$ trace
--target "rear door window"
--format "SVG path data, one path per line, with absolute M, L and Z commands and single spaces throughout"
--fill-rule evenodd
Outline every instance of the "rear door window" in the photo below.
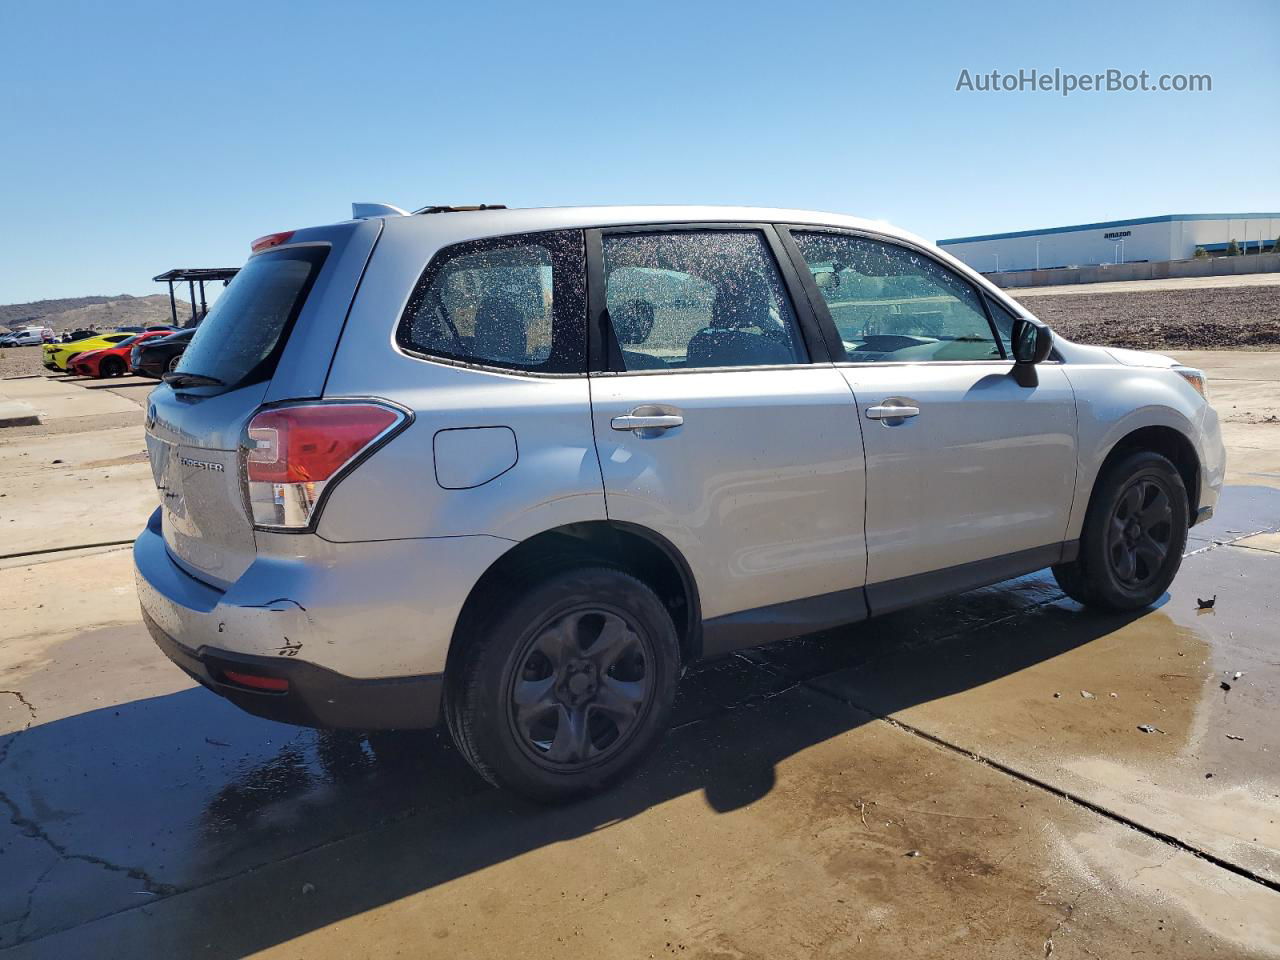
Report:
M 293 326 L 328 252 L 327 245 L 272 250 L 252 257 L 233 279 L 196 330 L 177 368 L 179 372 L 215 377 L 228 389 L 270 379 Z
M 762 234 L 757 230 L 697 231 L 607 234 L 603 237 L 606 307 L 620 351 L 621 368 L 626 371 L 787 365 L 807 362 L 807 356 L 781 276 Z

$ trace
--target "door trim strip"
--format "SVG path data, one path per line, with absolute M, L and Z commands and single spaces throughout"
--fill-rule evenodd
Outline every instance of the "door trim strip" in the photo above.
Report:
M 830 630 L 943 597 L 957 594 L 1032 573 L 1061 562 L 1073 561 L 1079 554 L 1078 540 L 1052 544 L 869 585 L 750 609 L 703 620 L 702 627 L 702 656 L 713 657 L 783 639 Z
M 995 557 L 868 585 L 867 596 L 872 615 L 878 616 L 934 599 L 956 594 L 1027 574 L 1058 563 L 1078 552 L 1078 542 L 1058 543 L 1019 551 Z
M 796 600 L 763 606 L 704 620 L 702 631 L 703 657 L 712 657 L 790 637 L 819 632 L 863 620 L 869 616 L 865 588 L 858 587 Z

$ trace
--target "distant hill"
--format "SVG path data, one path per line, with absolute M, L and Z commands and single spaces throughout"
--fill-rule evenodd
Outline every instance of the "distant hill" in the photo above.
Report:
M 136 297 L 122 294 L 117 296 L 96 296 L 45 300 L 18 304 L 0 305 L 0 327 L 15 328 L 38 325 L 48 326 L 58 332 L 84 327 L 105 330 L 120 326 L 141 326 L 171 322 L 170 306 L 167 294 Z M 190 315 L 190 306 L 186 301 L 178 300 L 177 304 L 179 324 Z
M 0 305 L 0 325 L 6 326 L 33 325 L 45 316 L 81 307 L 116 301 L 135 299 L 128 295 L 121 294 L 117 296 L 97 296 L 43 300 L 33 302 L 4 305 Z

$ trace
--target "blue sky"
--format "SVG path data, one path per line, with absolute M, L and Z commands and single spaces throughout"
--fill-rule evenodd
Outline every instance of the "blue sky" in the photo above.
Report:
M 343 219 L 352 200 L 380 200 L 406 206 L 487 201 L 523 206 L 625 202 L 719 202 L 819 208 L 890 220 L 930 239 L 1154 214 L 1277 209 L 1280 196 L 1280 3 L 1007 4 L 666 2 L 364 3 L 69 3 L 31 0 L 0 5 L 0 302 L 90 294 L 159 292 L 149 277 L 172 266 L 216 266 L 242 263 L 253 237 L 276 230 Z M 1032 69 L 1212 74 L 1212 93 L 973 93 L 954 90 L 961 71 Z

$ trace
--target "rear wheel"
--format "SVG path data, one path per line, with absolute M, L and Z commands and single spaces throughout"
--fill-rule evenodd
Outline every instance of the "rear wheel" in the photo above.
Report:
M 181 359 L 181 354 L 179 353 L 171 358 L 168 362 L 166 368 L 169 373 L 175 371 Z
M 99 366 L 99 377 L 112 377 L 119 376 L 125 373 L 126 369 L 124 361 L 120 358 L 114 356 L 104 357 Z
M 1082 532 L 1079 555 L 1074 562 L 1053 566 L 1055 579 L 1066 594 L 1084 605 L 1110 610 L 1136 610 L 1150 605 L 1166 591 L 1180 567 L 1189 525 L 1187 492 L 1179 472 L 1167 458 L 1148 450 L 1131 454 L 1111 466 L 1095 485 Z
M 561 572 L 531 586 L 504 611 L 478 623 L 462 641 L 468 643 L 447 697 L 446 712 L 451 733 L 468 762 L 487 780 L 542 801 L 561 801 L 604 787 L 630 772 L 658 742 L 669 721 L 679 670 L 679 644 L 670 616 L 654 591 L 636 578 L 612 568 L 586 567 Z

